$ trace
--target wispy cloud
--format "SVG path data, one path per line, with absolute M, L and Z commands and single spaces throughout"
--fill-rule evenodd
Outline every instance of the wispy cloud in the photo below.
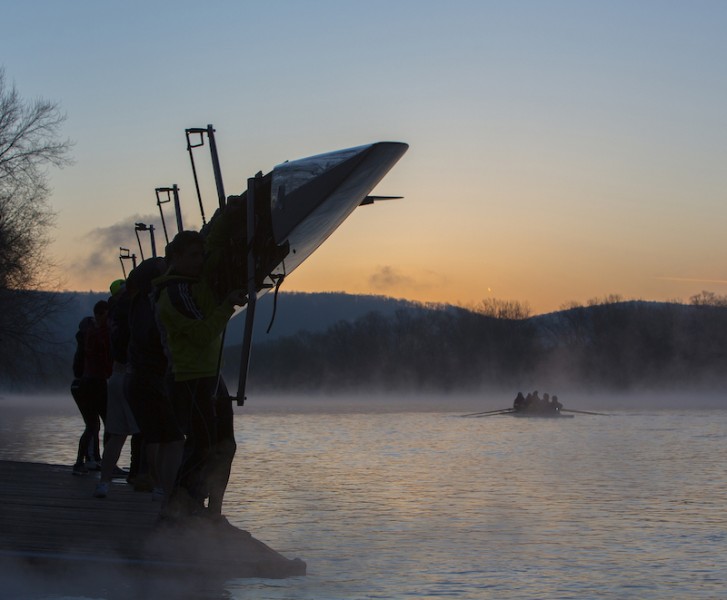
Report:
M 136 223 L 152 223 L 155 219 L 154 215 L 134 215 L 107 227 L 100 227 L 93 229 L 81 237 L 86 243 L 85 254 L 77 259 L 75 267 L 85 274 L 89 280 L 94 280 L 105 276 L 110 281 L 122 275 L 121 264 L 119 258 L 120 248 L 126 248 L 141 261 L 141 254 L 134 229 Z M 144 255 L 147 259 L 150 254 L 149 232 L 140 232 Z M 132 266 L 130 262 L 125 265 L 127 273 Z M 156 242 L 160 243 L 159 236 L 155 234 Z
M 652 279 L 667 281 L 685 282 L 692 283 L 710 283 L 727 284 L 727 280 L 721 279 L 711 279 L 693 278 L 675 277 L 661 276 L 657 276 Z
M 370 276 L 369 282 L 372 287 L 379 290 L 384 290 L 402 286 L 409 286 L 414 283 L 413 279 L 400 273 L 392 267 L 388 266 L 384 266 L 379 268 L 380 269 Z
M 409 290 L 423 290 L 443 285 L 446 278 L 431 271 L 420 272 L 415 276 L 403 273 L 397 269 L 391 266 L 386 265 L 379 267 L 369 278 L 369 284 L 371 288 L 381 292 L 406 289 Z

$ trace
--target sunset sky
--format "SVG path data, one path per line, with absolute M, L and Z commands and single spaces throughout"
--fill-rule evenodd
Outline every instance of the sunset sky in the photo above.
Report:
M 242 192 L 248 177 L 291 159 L 382 140 L 406 141 L 411 148 L 375 192 L 406 199 L 361 208 L 285 283 L 283 290 L 370 293 L 426 301 L 472 304 L 489 297 L 527 302 L 536 313 L 555 310 L 565 303 L 611 294 L 650 300 L 686 299 L 704 289 L 727 295 L 727 1 L 593 1 L 319 0 L 255 2 L 231 1 L 20 2 L 1 0 L 0 64 L 23 97 L 54 99 L 68 116 L 63 133 L 74 142 L 72 166 L 49 172 L 58 224 L 50 255 L 61 267 L 65 290 L 101 290 L 121 274 L 118 246 L 138 251 L 133 222 L 154 223 L 162 238 L 154 188 L 178 183 L 187 226 L 200 225 L 183 129 L 214 124 L 227 194 Z M 207 153 L 197 154 L 208 216 L 217 204 Z

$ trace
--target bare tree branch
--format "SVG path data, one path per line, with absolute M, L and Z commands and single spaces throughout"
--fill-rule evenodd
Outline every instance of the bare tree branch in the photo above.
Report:
M 49 189 L 46 170 L 48 166 L 61 167 L 71 163 L 67 157 L 71 144 L 59 137 L 61 126 L 65 120 L 56 103 L 47 100 L 23 101 L 15 87 L 7 84 L 4 69 L 0 70 L 0 380 L 13 380 L 22 366 L 45 363 L 51 348 L 47 324 L 60 307 L 54 294 L 37 292 L 40 288 L 52 289 L 53 266 L 46 253 L 56 215 L 49 204 Z

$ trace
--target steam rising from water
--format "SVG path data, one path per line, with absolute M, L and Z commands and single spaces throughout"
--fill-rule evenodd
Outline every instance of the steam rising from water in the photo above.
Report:
M 622 410 L 635 411 L 669 409 L 714 409 L 727 408 L 727 393 L 717 390 L 708 391 L 704 390 L 645 391 L 624 393 L 582 391 L 555 386 L 549 387 L 531 383 L 531 388 L 504 390 L 490 390 L 466 394 L 428 393 L 395 394 L 377 393 L 344 394 L 332 393 L 306 394 L 249 394 L 246 404 L 242 407 L 233 406 L 237 415 L 272 413 L 370 413 L 390 413 L 416 411 L 453 413 L 511 407 L 518 390 L 524 393 L 537 389 L 541 395 L 545 392 L 557 395 L 566 408 L 609 411 Z M 70 394 L 37 395 L 7 394 L 0 396 L 0 410 L 5 411 L 6 417 L 38 414 L 39 412 L 60 418 L 77 416 L 80 424 L 80 416 Z M 0 424 L 0 432 L 8 427 Z

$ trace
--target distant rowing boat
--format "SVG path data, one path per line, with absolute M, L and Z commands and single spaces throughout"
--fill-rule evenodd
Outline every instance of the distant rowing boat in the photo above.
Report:
M 578 413 L 588 415 L 593 415 L 608 416 L 608 414 L 596 412 L 562 408 L 559 409 L 543 407 L 544 408 L 508 408 L 485 411 L 460 415 L 463 417 L 488 417 L 504 415 L 510 415 L 518 417 L 531 418 L 572 418 L 576 415 L 570 414 L 564 414 L 565 412 L 572 413 Z

